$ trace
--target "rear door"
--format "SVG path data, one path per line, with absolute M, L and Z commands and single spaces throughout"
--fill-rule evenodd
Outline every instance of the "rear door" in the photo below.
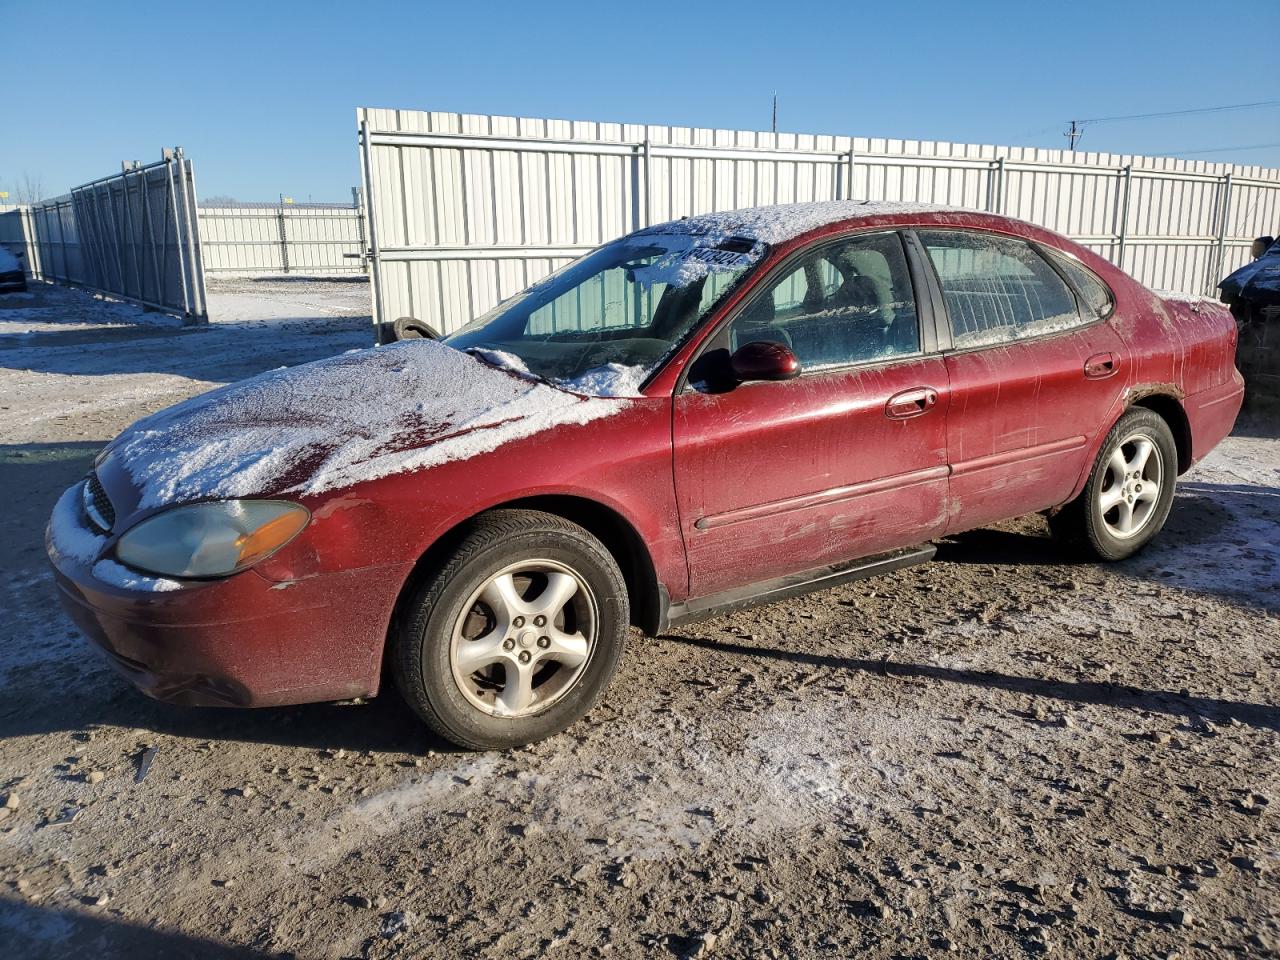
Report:
M 1068 498 L 1086 464 L 1090 441 L 1099 431 L 1125 385 L 1123 343 L 1104 318 L 1104 304 L 1095 291 L 1083 291 L 1063 265 L 1054 266 L 1033 244 L 1017 238 L 973 231 L 939 230 L 917 232 L 936 273 L 948 314 L 951 345 L 945 360 L 953 398 L 947 428 L 952 519 L 948 531 L 966 529 L 1055 506 Z
M 689 562 L 691 596 L 699 596 L 928 540 L 940 534 L 946 521 L 946 363 L 937 353 L 931 313 L 918 309 L 912 274 L 899 233 L 883 232 L 824 241 L 791 258 L 760 281 L 758 290 L 712 340 L 674 400 L 675 486 Z M 714 385 L 715 377 L 702 375 L 745 343 L 760 340 L 783 342 L 797 354 L 803 373 L 793 381 Z

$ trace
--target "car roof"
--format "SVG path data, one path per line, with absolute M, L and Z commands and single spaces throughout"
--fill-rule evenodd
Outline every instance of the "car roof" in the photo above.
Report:
M 834 224 L 888 216 L 915 215 L 938 213 L 976 214 L 980 212 L 954 207 L 923 203 L 838 200 L 753 207 L 699 215 L 652 226 L 638 233 L 691 234 L 713 243 L 732 238 L 749 239 L 771 245 L 779 244 Z

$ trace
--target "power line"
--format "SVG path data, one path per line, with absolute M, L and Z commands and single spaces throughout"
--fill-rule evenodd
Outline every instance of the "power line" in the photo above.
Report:
M 1177 117 L 1254 109 L 1280 107 L 1280 100 L 1272 100 L 1248 103 L 1139 114 L 1071 120 L 1064 135 L 1069 141 L 1069 149 L 1073 151 L 1084 133 L 1084 126 L 1087 124 Z M 1261 149 L 1263 145 L 1242 148 L 1245 149 Z
M 1250 103 L 1227 105 L 1171 111 L 1083 119 L 1073 122 L 1082 124 L 1149 119 L 1252 109 L 1280 107 L 1280 100 L 1270 100 Z
M 1280 146 L 1280 141 L 1276 142 L 1217 148 L 1180 150 L 1176 151 L 1157 151 L 1158 155 L 1179 156 L 1198 154 L 1235 152 L 1275 148 Z

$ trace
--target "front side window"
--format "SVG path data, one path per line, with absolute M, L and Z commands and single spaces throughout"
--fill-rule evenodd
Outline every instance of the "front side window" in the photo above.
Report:
M 962 349 L 983 346 L 1065 330 L 1084 323 L 1074 295 L 1060 275 L 1029 243 L 1013 238 L 987 234 L 947 231 L 919 231 L 919 236 L 934 266 L 945 299 L 955 348 Z
M 762 257 L 766 247 L 749 239 L 646 231 L 626 237 L 597 249 L 477 319 L 443 341 L 459 350 L 472 351 L 488 362 L 524 370 L 571 389 L 590 392 L 612 380 L 637 385 L 692 330 L 713 310 L 729 291 Z
M 899 234 L 888 233 L 850 238 L 824 245 L 803 255 L 784 275 L 770 283 L 732 323 L 730 330 L 730 351 L 752 341 L 779 341 L 792 349 L 805 372 L 891 358 L 920 352 L 919 326 L 907 263 Z

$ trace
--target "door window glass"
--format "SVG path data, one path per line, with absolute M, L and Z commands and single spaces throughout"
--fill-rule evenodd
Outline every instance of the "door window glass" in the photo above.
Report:
M 1005 342 L 1069 329 L 1083 322 L 1073 293 L 1057 272 L 1027 243 L 1018 239 L 987 234 L 950 231 L 920 231 L 919 236 L 933 262 L 947 306 L 954 345 L 961 349 Z
M 730 350 L 752 341 L 783 342 L 795 352 L 803 370 L 822 369 L 916 353 L 920 350 L 919 327 L 910 278 L 900 237 L 895 232 L 850 238 L 824 245 L 803 256 L 787 274 L 771 283 L 733 322 L 730 331 Z

